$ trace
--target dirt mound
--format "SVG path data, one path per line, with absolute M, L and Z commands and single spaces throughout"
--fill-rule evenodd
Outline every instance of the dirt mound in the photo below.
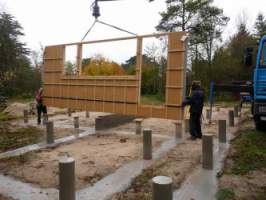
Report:
M 11 116 L 14 116 L 19 117 L 23 116 L 23 111 L 26 110 L 30 110 L 30 104 L 17 103 L 13 103 L 9 105 L 3 112 Z

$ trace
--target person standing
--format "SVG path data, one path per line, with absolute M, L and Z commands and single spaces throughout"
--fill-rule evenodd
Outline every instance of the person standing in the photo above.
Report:
M 47 121 L 47 109 L 43 102 L 43 90 L 44 89 L 40 88 L 37 93 L 35 97 L 36 102 L 37 114 L 37 124 L 39 125 L 41 124 L 41 120 L 42 114 L 43 112 L 43 118 L 46 118 Z
M 200 86 L 200 83 L 198 82 L 193 82 L 192 85 L 191 97 L 187 98 L 187 100 L 183 102 L 182 106 L 190 105 L 190 116 L 189 123 L 190 129 L 191 139 L 194 140 L 198 138 L 200 139 L 202 138 L 201 121 L 201 117 L 203 109 L 204 103 L 204 93 Z

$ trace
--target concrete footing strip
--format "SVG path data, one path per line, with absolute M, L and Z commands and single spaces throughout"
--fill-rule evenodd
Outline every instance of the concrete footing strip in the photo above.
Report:
M 180 189 L 175 191 L 174 194 L 174 200 L 180 200 L 178 199 L 187 200 L 195 199 L 198 200 L 211 200 L 216 199 L 215 195 L 218 189 L 218 185 L 217 174 L 221 170 L 223 165 L 223 161 L 226 156 L 229 149 L 229 144 L 218 144 L 217 141 L 214 144 L 214 169 L 212 170 L 207 170 L 202 168 L 201 166 L 196 168 L 192 173 L 182 185 Z
M 109 175 L 99 181 L 94 185 L 90 187 L 80 190 L 76 192 L 76 199 L 81 200 L 104 200 L 109 198 L 116 193 L 124 190 L 129 187 L 135 177 L 141 174 L 142 170 L 152 165 L 153 161 L 149 161 L 137 160 L 138 161 L 133 161 L 121 167 L 112 174 Z M 42 189 L 27 183 L 22 182 L 6 176 L 0 175 L 0 192 L 2 195 L 22 200 L 34 199 L 43 200 L 58 200 L 59 194 L 57 189 Z M 161 157 L 167 153 L 170 149 L 174 148 L 179 141 L 172 139 L 164 142 L 160 148 L 153 152 L 153 158 L 157 159 Z
M 37 144 L 30 145 L 11 151 L 5 152 L 0 154 L 0 159 L 17 156 L 22 155 L 29 152 L 46 148 L 51 147 L 53 147 L 70 142 L 77 140 L 77 139 L 85 137 L 89 135 L 95 134 L 95 129 L 93 128 L 87 128 L 87 130 L 83 132 L 76 136 L 74 136 L 74 135 L 58 139 L 52 144 L 41 143 Z

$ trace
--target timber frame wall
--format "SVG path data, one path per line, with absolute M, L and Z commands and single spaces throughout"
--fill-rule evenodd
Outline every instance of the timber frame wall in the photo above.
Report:
M 181 106 L 184 95 L 183 89 L 185 88 L 186 44 L 184 40 L 186 32 L 178 32 L 174 33 L 163 33 L 123 38 L 112 39 L 74 43 L 45 47 L 44 60 L 44 100 L 46 105 L 64 108 L 70 108 L 80 110 L 114 113 L 137 116 L 163 118 L 178 120 L 183 120 L 183 110 Z M 81 75 L 82 45 L 87 44 L 125 40 L 131 39 L 137 39 L 137 52 L 136 75 L 128 76 L 85 76 Z M 161 36 L 168 36 L 168 58 L 166 80 L 166 97 L 165 105 L 160 106 L 144 105 L 140 105 L 141 88 L 142 45 L 143 38 L 158 37 Z M 66 46 L 77 45 L 77 63 L 78 75 L 64 75 L 65 52 Z

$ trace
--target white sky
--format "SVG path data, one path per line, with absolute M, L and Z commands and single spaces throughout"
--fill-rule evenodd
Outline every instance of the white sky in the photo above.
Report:
M 44 46 L 48 45 L 75 42 L 79 42 L 94 20 L 91 14 L 90 6 L 94 0 L 0 0 L 0 8 L 14 15 L 24 29 L 25 36 L 23 39 L 31 49 L 38 49 L 41 42 Z M 165 0 L 156 0 L 149 4 L 147 0 L 122 0 L 114 2 L 100 2 L 101 14 L 100 20 L 119 26 L 139 34 L 152 33 L 156 31 L 154 27 L 158 24 L 160 17 L 159 13 L 166 9 Z M 224 13 L 231 18 L 230 22 L 224 34 L 226 39 L 235 32 L 237 18 L 244 12 L 247 16 L 249 28 L 253 25 L 258 12 L 261 11 L 266 15 L 266 0 L 215 0 L 214 4 L 224 9 Z M 120 33 L 111 29 L 98 25 L 91 35 L 87 39 L 111 38 L 123 35 L 126 36 L 126 34 Z

